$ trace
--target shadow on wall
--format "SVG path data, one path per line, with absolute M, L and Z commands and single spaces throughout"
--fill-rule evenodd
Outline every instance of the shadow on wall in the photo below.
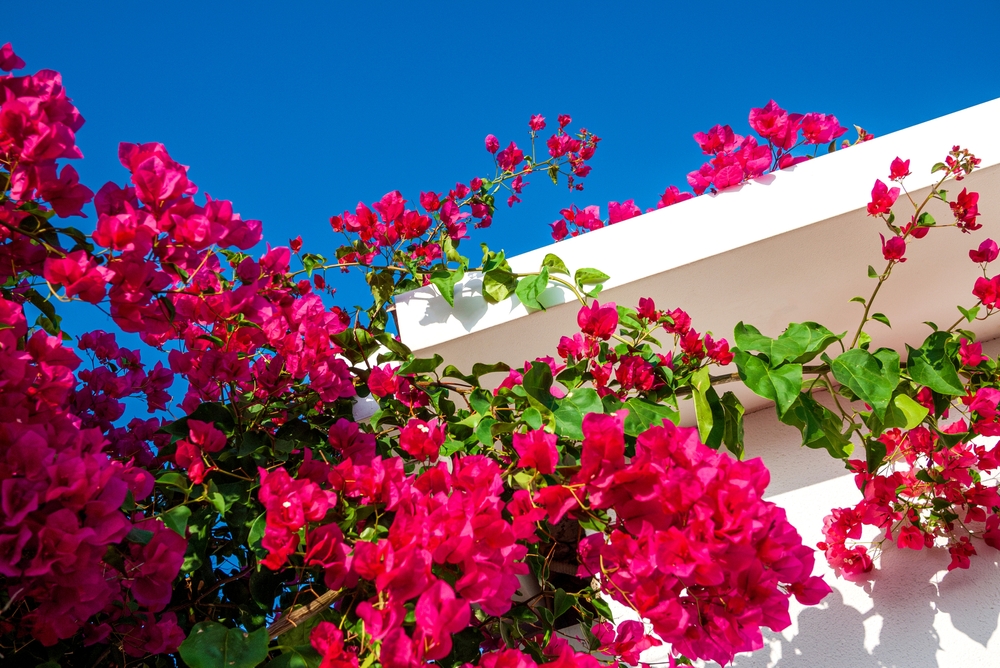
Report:
M 872 579 L 854 584 L 838 579 L 834 584 L 838 588 L 818 606 L 804 609 L 797 617 L 798 631 L 790 641 L 779 633 L 765 632 L 765 647 L 756 654 L 736 658 L 733 668 L 935 668 L 991 665 L 986 646 L 997 630 L 1000 613 L 1000 560 L 990 547 L 983 547 L 970 570 L 956 570 L 940 578 L 934 575 L 947 567 L 949 556 L 943 551 L 905 552 L 890 546 L 882 556 L 881 566 Z M 871 607 L 866 613 L 844 602 L 849 598 L 862 601 L 870 596 Z

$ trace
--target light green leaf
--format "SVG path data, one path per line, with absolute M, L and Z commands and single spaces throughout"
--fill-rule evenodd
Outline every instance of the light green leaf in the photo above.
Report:
M 713 430 L 714 420 L 712 408 L 706 395 L 707 391 L 711 389 L 708 367 L 702 367 L 691 376 L 692 397 L 694 402 L 699 436 L 702 443 L 708 444 L 709 438 Z
M 582 287 L 586 285 L 594 285 L 603 283 L 609 280 L 610 276 L 594 268 L 583 268 L 576 271 L 574 275 L 574 281 L 578 287 Z
M 490 303 L 497 303 L 505 300 L 515 293 L 518 285 L 517 277 L 512 273 L 501 267 L 497 267 L 486 272 L 483 277 L 483 295 L 485 300 Z
M 928 409 L 915 401 L 907 395 L 900 394 L 895 397 L 893 402 L 898 410 L 902 413 L 905 418 L 905 423 L 903 428 L 907 430 L 913 429 L 922 423 L 929 413 Z
M 553 254 L 547 254 L 544 258 L 541 266 L 548 269 L 552 273 L 557 273 L 569 276 L 570 272 L 563 261 L 557 256 Z
M 547 268 L 543 267 L 539 274 L 526 276 L 519 280 L 515 291 L 518 298 L 528 309 L 543 310 L 546 309 L 537 298 L 548 288 L 549 273 Z
M 460 267 L 450 271 L 435 271 L 430 274 L 430 280 L 439 290 L 446 301 L 450 306 L 454 307 L 455 297 L 455 285 L 464 278 L 464 268 Z

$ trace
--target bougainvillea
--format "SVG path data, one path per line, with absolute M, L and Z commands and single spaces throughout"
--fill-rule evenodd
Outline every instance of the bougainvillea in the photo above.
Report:
M 813 112 L 805 114 L 789 113 L 772 100 L 762 108 L 752 108 L 749 115 L 749 126 L 760 137 L 737 135 L 730 125 L 715 125 L 706 132 L 694 133 L 694 139 L 704 154 L 713 157 L 686 177 L 693 192 L 684 192 L 674 185 L 668 186 L 651 211 L 669 206 L 708 192 L 713 193 L 759 178 L 770 172 L 791 167 L 816 156 L 821 145 L 830 153 L 837 149 L 837 139 L 847 132 L 835 116 Z M 591 205 L 581 210 L 574 206 L 561 210 L 561 218 L 550 225 L 552 238 L 558 241 L 623 221 L 643 213 L 632 198 L 623 202 L 612 201 L 608 203 L 608 219 L 602 220 L 599 206 Z M 858 127 L 858 137 L 855 143 L 870 140 L 873 136 Z M 852 144 L 845 139 L 841 144 L 846 147 Z M 810 146 L 814 149 L 811 155 L 806 152 Z
M 957 566 L 967 566 L 974 538 L 1000 545 L 995 493 L 978 475 L 996 468 L 993 451 L 970 436 L 999 434 L 996 365 L 958 324 L 931 337 L 904 368 L 888 351 L 867 352 L 871 299 L 851 346 L 834 360 L 825 351 L 841 338 L 815 323 L 794 324 L 775 341 L 740 323 L 734 343 L 698 331 L 685 310 L 643 299 L 633 308 L 598 299 L 607 276 L 593 267 L 571 271 L 553 254 L 534 272 L 515 274 L 502 253 L 484 247 L 479 266 L 458 250 L 474 229 L 493 225 L 499 196 L 513 207 L 536 172 L 579 192 L 600 139 L 565 115 L 530 117 L 528 143 L 485 137 L 491 172 L 408 201 L 398 190 L 330 218 L 331 229 L 346 240 L 330 258 L 303 250 L 301 238 L 261 249 L 262 223 L 241 218 L 231 202 L 202 197 L 183 166 L 160 143 L 122 144 L 118 153 L 129 180 L 91 191 L 62 160 L 82 158 L 74 137 L 84 124 L 54 71 L 0 77 L 0 491 L 0 653 L 6 665 L 214 666 L 291 666 L 412 668 L 420 665 L 563 668 L 639 662 L 643 650 L 665 645 L 674 662 L 732 657 L 762 647 L 761 629 L 789 626 L 789 598 L 815 605 L 830 588 L 812 572 L 814 557 L 779 507 L 762 499 L 769 475 L 760 460 L 743 461 L 742 407 L 734 394 L 715 390 L 733 376 L 709 371 L 735 362 L 746 384 L 774 401 L 783 420 L 802 428 L 805 440 L 847 460 L 853 436 L 865 442 L 866 460 L 850 462 L 865 498 L 858 508 L 835 510 L 822 550 L 845 571 L 864 569 L 872 558 L 848 542 L 866 522 L 909 548 L 947 541 Z M 455 285 L 469 272 L 481 271 L 486 302 L 517 298 L 531 309 L 549 282 L 561 283 L 579 299 L 578 329 L 552 342 L 552 354 L 515 368 L 499 362 L 458 369 L 438 357 L 418 358 L 392 333 L 393 295 L 431 283 L 453 304 Z M 726 188 L 806 158 L 792 153 L 801 145 L 834 145 L 845 130 L 832 115 L 787 113 L 772 102 L 749 115 L 760 141 L 719 125 L 695 138 L 711 160 L 688 178 L 697 193 Z M 920 207 L 903 228 L 892 217 L 910 161 L 896 160 L 889 171 L 893 188 L 877 183 L 869 211 L 886 222 L 884 282 L 911 242 L 936 225 Z M 105 309 L 119 331 L 65 332 L 57 305 L 78 300 Z M 987 240 L 969 255 L 985 268 L 968 319 L 994 312 L 1000 283 L 985 272 L 998 247 Z M 368 307 L 349 312 L 333 302 L 340 272 L 361 273 L 373 295 Z M 978 194 L 964 190 L 950 201 L 938 183 L 931 196 L 947 201 L 958 228 L 978 229 Z M 802 374 L 816 374 L 817 384 L 869 405 L 835 414 L 813 401 Z M 604 226 L 598 208 L 569 206 L 554 229 L 558 237 Z M 853 385 L 841 369 L 874 364 L 893 387 Z M 939 168 L 946 178 L 964 178 L 977 160 L 957 146 Z M 89 234 L 62 224 L 92 202 L 95 217 Z M 640 214 L 634 199 L 609 205 L 609 225 Z M 679 428 L 681 400 L 694 402 L 697 428 Z M 0 50 L 3 71 L 25 67 L 8 44 Z M 629 607 L 643 621 L 614 619 L 609 598 Z M 657 204 L 664 207 L 692 197 L 671 185 Z M 952 397 L 962 418 L 942 427 Z M 919 361 L 955 372 L 932 378 Z M 358 414 L 360 400 L 374 402 L 373 414 Z M 790 381 L 764 385 L 769 373 Z

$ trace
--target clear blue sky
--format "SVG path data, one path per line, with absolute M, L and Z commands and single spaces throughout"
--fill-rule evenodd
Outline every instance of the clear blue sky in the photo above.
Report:
M 831 113 L 880 135 L 1000 96 L 1000 4 L 994 0 L 939 2 L 550 2 L 208 2 L 35 2 L 6 5 L 0 43 L 10 40 L 31 70 L 57 68 L 87 121 L 78 138 L 86 158 L 77 168 L 94 191 L 107 180 L 125 181 L 115 153 L 118 141 L 162 141 L 205 193 L 232 200 L 244 217 L 264 220 L 266 241 L 279 244 L 300 233 L 308 250 L 331 254 L 337 241 L 328 227 L 328 216 L 398 188 L 413 201 L 421 190 L 443 190 L 492 168 L 482 137 L 493 132 L 504 142 L 525 140 L 529 114 L 569 114 L 603 138 L 583 194 L 553 187 L 542 174 L 532 178 L 522 205 L 497 212 L 494 228 L 480 238 L 513 254 L 548 243 L 548 225 L 567 204 L 586 205 L 633 198 L 645 209 L 671 182 L 685 187 L 684 175 L 703 160 L 690 135 L 720 122 L 745 132 L 748 109 L 774 99 L 791 111 Z

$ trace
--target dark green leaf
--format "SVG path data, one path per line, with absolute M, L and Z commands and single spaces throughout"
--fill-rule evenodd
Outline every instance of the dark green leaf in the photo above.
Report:
M 419 374 L 426 374 L 432 372 L 443 363 L 443 359 L 440 355 L 436 354 L 431 358 L 411 358 L 400 366 L 397 371 L 398 375 Z
M 557 619 L 573 607 L 575 599 L 567 594 L 563 589 L 560 588 L 555 590 L 553 605 L 554 618 Z
M 946 353 L 945 346 L 950 338 L 950 333 L 938 331 L 931 334 L 925 341 L 921 348 L 917 349 L 907 346 L 908 355 L 907 368 L 907 373 L 914 382 L 928 387 L 932 390 L 943 395 L 958 396 L 964 395 L 966 391 L 953 363 Z
M 187 524 L 192 512 L 188 506 L 177 506 L 158 515 L 165 525 L 183 537 L 185 536 Z
M 180 645 L 179 652 L 181 657 L 190 668 L 254 668 L 267 658 L 269 640 L 266 628 L 261 628 L 249 634 L 239 629 L 226 627 L 214 621 L 205 621 L 195 624 L 186 640 Z
M 634 397 L 626 401 L 624 405 L 629 411 L 624 423 L 624 432 L 631 436 L 637 436 L 651 426 L 661 426 L 664 420 L 668 420 L 677 425 L 680 420 L 680 413 L 668 405 L 652 403 L 639 398 Z
M 126 536 L 126 540 L 133 543 L 141 545 L 146 545 L 151 541 L 154 535 L 154 532 L 147 530 L 136 528 L 132 528 Z
M 868 268 L 868 277 L 873 279 L 877 279 L 879 276 L 878 272 L 877 272 L 873 266 L 869 265 Z
M 867 467 L 869 473 L 874 473 L 880 467 L 884 460 L 886 455 L 886 445 L 877 439 L 871 438 L 865 439 L 866 459 Z
M 553 382 L 553 378 L 550 366 L 543 362 L 533 362 L 523 376 L 523 387 L 525 392 L 537 408 L 550 412 L 556 407 L 556 400 L 552 395 L 550 390 Z
M 728 450 L 738 458 L 742 459 L 744 452 L 744 429 L 743 422 L 744 408 L 736 395 L 732 391 L 727 391 L 722 395 L 720 404 L 723 410 L 724 420 L 724 431 L 722 439 Z
M 734 356 L 740 377 L 748 387 L 758 395 L 771 400 L 775 402 L 779 417 L 783 415 L 793 403 L 798 395 L 802 385 L 802 364 L 785 364 L 774 370 L 760 358 L 740 350 Z

